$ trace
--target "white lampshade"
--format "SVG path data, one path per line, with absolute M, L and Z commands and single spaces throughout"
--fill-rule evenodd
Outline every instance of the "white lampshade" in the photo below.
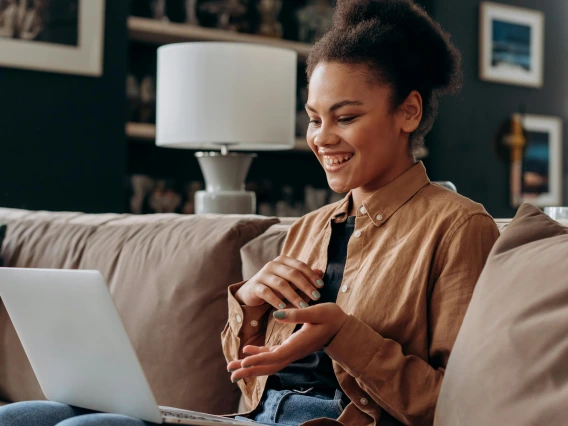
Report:
M 207 42 L 192 42 L 167 45 L 158 49 L 157 90 L 157 130 L 156 144 L 163 147 L 197 149 L 218 149 L 224 144 L 235 150 L 276 150 L 293 149 L 295 139 L 297 53 L 291 50 L 261 45 L 237 43 Z

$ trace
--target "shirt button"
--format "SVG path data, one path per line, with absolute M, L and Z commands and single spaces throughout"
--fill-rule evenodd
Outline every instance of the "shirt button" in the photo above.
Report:
M 241 315 L 236 315 L 236 320 L 239 324 L 240 323 L 242 322 L 242 319 Z
M 341 291 L 342 289 L 343 294 L 344 293 L 347 291 L 348 287 L 347 285 L 343 285 Z
M 361 231 L 357 230 L 356 230 L 353 235 L 357 238 L 359 238 L 361 235 Z
M 362 214 L 366 214 L 367 212 L 366 208 L 363 206 L 361 206 L 360 209 L 360 213 Z
M 256 327 L 258 326 L 258 322 L 255 320 L 251 321 L 251 326 Z
M 383 216 L 380 214 L 376 216 L 376 218 L 378 221 L 382 221 L 383 220 Z
M 368 405 L 368 400 L 365 398 L 361 398 L 360 401 L 361 404 L 365 406 Z

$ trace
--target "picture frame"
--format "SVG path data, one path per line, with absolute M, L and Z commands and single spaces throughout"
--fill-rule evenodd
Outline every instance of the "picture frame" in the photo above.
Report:
M 0 66 L 33 70 L 91 76 L 101 76 L 103 72 L 103 56 L 105 0 L 67 0 L 51 1 L 45 0 L 37 3 L 33 0 L 8 0 L 1 3 L 0 16 Z
M 544 42 L 544 13 L 540 11 L 490 2 L 482 2 L 480 6 L 479 71 L 480 79 L 486 81 L 530 87 L 543 87 Z
M 562 134 L 562 119 L 558 117 L 526 114 L 523 118 L 523 127 L 527 134 L 527 145 L 524 151 L 521 178 L 521 192 L 522 202 L 528 202 L 538 207 L 557 206 L 562 206 L 563 161 L 562 150 L 563 143 Z

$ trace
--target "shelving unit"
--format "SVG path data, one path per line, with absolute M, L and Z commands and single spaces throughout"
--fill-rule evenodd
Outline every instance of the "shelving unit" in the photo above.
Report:
M 126 123 L 126 134 L 129 139 L 150 143 L 154 143 L 156 136 L 156 128 L 153 124 L 139 123 L 131 123 Z M 295 146 L 293 151 L 302 152 L 311 152 L 311 150 L 306 142 L 305 138 L 297 138 L 295 142 Z
M 296 51 L 300 60 L 306 60 L 312 46 L 311 44 L 296 42 L 250 34 L 246 34 L 201 27 L 193 25 L 164 22 L 152 19 L 136 17 L 128 17 L 128 27 L 130 39 L 141 42 L 159 45 L 181 42 L 192 41 L 223 41 L 261 44 L 291 49 Z

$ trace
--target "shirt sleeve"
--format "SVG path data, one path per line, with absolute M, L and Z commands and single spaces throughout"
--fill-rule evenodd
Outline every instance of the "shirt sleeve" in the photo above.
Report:
M 325 350 L 328 355 L 354 377 L 361 389 L 387 412 L 405 425 L 433 425 L 435 408 L 445 369 L 449 356 L 473 293 L 474 288 L 492 247 L 499 234 L 492 218 L 484 214 L 469 216 L 450 236 L 449 243 L 442 249 L 440 265 L 429 300 L 429 361 L 403 353 L 401 345 L 396 341 L 384 338 L 365 323 L 350 315 L 341 329 Z
M 229 286 L 228 291 L 228 300 L 229 314 L 228 321 L 221 335 L 223 351 L 227 362 L 245 358 L 242 349 L 248 345 L 263 346 L 265 342 L 268 314 L 272 306 L 268 304 L 253 307 L 242 305 L 237 301 L 234 295 L 247 281 L 242 282 Z M 246 399 L 249 406 L 251 405 L 252 394 L 256 383 L 256 378 L 248 378 L 238 382 L 238 385 Z

